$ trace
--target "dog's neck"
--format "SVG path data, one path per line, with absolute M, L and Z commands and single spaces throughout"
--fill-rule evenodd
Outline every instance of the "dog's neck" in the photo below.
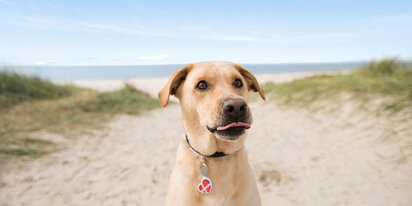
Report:
M 184 140 L 185 144 L 189 146 L 189 150 L 196 155 L 203 156 L 209 156 L 218 155 L 219 157 L 219 153 L 230 154 L 234 153 L 239 150 L 243 147 L 246 134 L 243 135 L 238 139 L 234 141 L 226 140 L 217 137 L 215 133 L 210 132 L 204 128 L 204 130 L 199 130 L 201 129 L 195 130 L 185 129 L 186 133 L 186 136 Z M 217 152 L 218 154 L 214 154 Z
M 248 170 L 247 154 L 243 145 L 234 152 L 223 157 L 217 158 L 203 157 L 191 149 L 185 137 L 183 137 L 180 142 L 176 157 L 176 166 L 174 170 L 174 174 L 179 174 L 178 179 L 181 179 L 180 185 L 190 191 L 194 191 L 194 197 L 198 199 L 208 198 L 230 193 L 236 190 L 242 182 L 248 178 L 245 171 Z M 205 177 L 210 179 L 214 186 L 213 185 L 215 193 L 206 195 L 200 195 L 196 186 Z M 202 167 L 205 163 L 208 172 L 205 176 L 202 172 Z M 190 143 L 191 144 L 194 137 L 188 135 Z M 234 184 L 227 184 L 227 182 L 234 182 Z M 239 179 L 243 180 L 239 181 Z
M 214 153 L 210 155 L 203 154 L 195 149 L 190 143 L 189 139 L 186 133 L 185 137 L 187 144 L 192 151 L 196 154 L 204 158 L 220 158 L 228 156 L 233 154 L 237 152 L 237 151 L 228 154 L 223 152 L 217 151 Z
M 226 175 L 232 174 L 236 178 L 236 173 L 242 171 L 235 168 L 242 168 L 245 166 L 241 164 L 248 163 L 243 159 L 247 159 L 247 155 L 243 146 L 234 152 L 229 155 L 223 157 L 217 158 L 204 158 L 197 153 L 191 149 L 184 136 L 181 140 L 177 153 L 176 163 L 180 166 L 176 167 L 182 170 L 179 172 L 187 176 L 191 176 L 200 180 L 202 176 L 199 169 L 203 158 L 205 160 L 209 169 L 209 176 L 214 182 L 216 175 L 221 176 L 221 172 Z M 228 166 L 229 163 L 232 166 Z M 190 135 L 189 138 L 191 140 Z

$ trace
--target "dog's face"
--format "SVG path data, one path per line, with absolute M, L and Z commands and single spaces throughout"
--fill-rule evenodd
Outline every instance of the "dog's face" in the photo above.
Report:
M 213 134 L 216 138 L 226 141 L 235 141 L 241 138 L 245 134 L 245 130 L 249 128 L 252 123 L 252 119 L 250 110 L 247 104 L 248 100 L 248 91 L 252 90 L 259 93 L 262 98 L 265 99 L 263 91 L 259 86 L 254 76 L 248 71 L 239 65 L 228 62 L 202 62 L 189 65 L 174 73 L 169 81 L 166 85 L 159 93 L 159 99 L 163 107 L 167 106 L 169 95 L 174 95 L 179 99 L 183 113 L 182 118 L 186 131 L 199 136 L 205 133 Z

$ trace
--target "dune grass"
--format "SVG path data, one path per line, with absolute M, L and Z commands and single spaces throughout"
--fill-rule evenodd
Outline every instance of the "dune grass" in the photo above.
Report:
M 52 84 L 50 81 L 46 81 L 36 77 L 28 77 L 23 75 L 19 75 L 15 73 L 2 72 L 0 75 L 0 108 L 6 108 L 25 101 L 37 99 L 57 99 L 62 97 L 69 96 L 74 92 L 75 88 L 70 86 L 60 86 Z
M 35 138 L 30 135 L 34 132 L 45 132 L 62 135 L 65 138 L 72 138 L 89 131 L 93 128 L 99 128 L 112 117 L 116 114 L 127 114 L 136 115 L 148 110 L 156 108 L 160 106 L 156 99 L 130 85 L 126 84 L 124 88 L 120 90 L 111 92 L 102 92 L 70 86 L 63 86 L 57 85 L 39 78 L 7 73 L 0 73 L 0 113 L 1 117 L 0 126 L 0 162 L 4 161 L 17 157 L 40 157 L 59 148 L 52 141 Z
M 286 105 L 292 105 L 307 106 L 319 101 L 326 100 L 330 98 L 336 97 L 341 94 L 349 94 L 353 99 L 362 101 L 364 104 L 375 100 L 380 99 L 378 108 L 388 111 L 395 112 L 405 111 L 411 114 L 412 102 L 412 69 L 410 65 L 393 59 L 386 59 L 379 61 L 373 61 L 347 74 L 319 75 L 286 83 L 278 84 L 269 83 L 262 86 L 265 92 L 274 99 Z

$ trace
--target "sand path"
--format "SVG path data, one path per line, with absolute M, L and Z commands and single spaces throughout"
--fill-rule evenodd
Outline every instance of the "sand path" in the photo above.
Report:
M 254 118 L 254 122 L 246 142 L 251 165 L 254 170 L 264 205 L 317 205 L 344 205 L 403 206 L 412 205 L 412 165 L 409 159 L 405 160 L 398 141 L 382 141 L 381 137 L 387 130 L 384 121 L 352 114 L 350 109 L 341 111 L 337 116 L 325 113 L 314 113 L 304 110 L 282 108 L 272 103 L 255 103 L 251 105 Z M 180 109 L 176 104 L 164 109 L 158 109 L 139 116 L 119 115 L 103 130 L 68 143 L 66 149 L 30 163 L 23 169 L 6 171 L 0 183 L 0 206 L 35 205 L 162 205 L 165 194 L 168 177 L 174 164 L 175 153 L 178 142 L 184 132 L 180 124 Z M 410 129 L 405 134 L 405 128 L 399 128 L 396 134 L 402 138 L 410 138 Z
M 367 123 L 355 127 L 346 122 L 320 115 L 312 115 L 308 112 L 281 109 L 271 104 L 264 105 L 254 104 L 253 108 L 255 123 L 251 130 L 247 145 L 251 164 L 255 172 L 264 205 L 403 205 L 412 205 L 412 196 L 411 165 L 406 163 L 400 164 L 395 162 L 398 149 L 397 144 L 383 143 L 375 138 L 381 131 L 363 129 L 372 126 Z M 0 201 L 2 206 L 9 205 L 161 205 L 164 197 L 168 176 L 173 166 L 176 147 L 179 139 L 184 132 L 179 123 L 179 107 L 175 105 L 164 110 L 159 109 L 138 117 L 132 116 L 118 116 L 106 129 L 91 136 L 85 136 L 70 145 L 67 149 L 31 163 L 27 170 L 7 171 L 1 184 Z

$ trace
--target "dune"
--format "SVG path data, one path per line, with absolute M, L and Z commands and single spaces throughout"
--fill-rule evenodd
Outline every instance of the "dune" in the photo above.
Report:
M 246 142 L 247 149 L 264 205 L 305 205 L 309 206 L 328 205 L 391 205 L 406 206 L 412 204 L 412 180 L 410 176 L 412 169 L 410 161 L 400 149 L 399 142 L 393 141 L 386 141 L 381 138 L 387 131 L 387 121 L 358 112 L 349 104 L 344 108 L 345 112 L 313 112 L 302 109 L 282 107 L 274 103 L 264 103 L 257 101 L 250 106 L 255 119 Z M 74 141 L 66 143 L 66 149 L 31 162 L 21 168 L 15 168 L 4 172 L 0 185 L 0 205 L 162 205 L 165 196 L 168 179 L 174 164 L 176 148 L 184 133 L 180 121 L 180 109 L 178 105 L 172 105 L 166 108 L 154 110 L 139 116 L 119 115 L 103 129 L 81 137 Z M 154 96 L 165 83 L 167 78 L 135 79 L 126 81 Z M 103 91 L 114 90 L 123 87 L 123 81 L 103 80 L 105 81 L 84 81 L 70 82 L 76 85 Z M 260 82 L 285 82 L 317 74 L 312 73 L 262 74 L 256 76 Z M 410 138 L 411 131 L 406 124 L 394 126 L 395 136 L 399 138 Z

